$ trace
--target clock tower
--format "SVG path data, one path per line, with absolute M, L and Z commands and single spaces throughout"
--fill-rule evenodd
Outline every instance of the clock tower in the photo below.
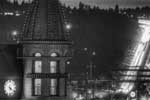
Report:
M 25 100 L 66 100 L 67 96 L 67 78 L 68 74 L 66 72 L 66 62 L 71 58 L 72 54 L 72 49 L 71 51 L 72 43 L 69 33 L 65 27 L 66 24 L 63 19 L 64 18 L 63 13 L 60 2 L 57 0 L 34 0 L 31 5 L 30 5 L 25 17 L 25 21 L 22 34 L 20 39 L 19 42 L 23 48 L 19 50 L 22 51 L 22 54 L 18 56 L 18 59 L 22 59 L 23 61 L 24 68 L 23 87 L 23 93 L 22 98 Z

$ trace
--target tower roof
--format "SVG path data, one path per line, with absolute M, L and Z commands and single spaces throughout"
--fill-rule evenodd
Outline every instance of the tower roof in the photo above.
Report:
M 68 39 L 68 35 L 67 32 L 64 32 L 64 25 L 62 12 L 61 8 L 61 4 L 60 4 L 59 0 L 34 0 L 30 6 L 28 10 L 26 15 L 26 19 L 24 24 L 23 35 L 23 39 L 26 40 L 52 40 L 50 41 L 57 40 L 66 40 Z

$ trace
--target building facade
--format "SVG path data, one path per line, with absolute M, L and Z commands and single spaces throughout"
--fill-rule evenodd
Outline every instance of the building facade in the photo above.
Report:
M 28 100 L 56 100 L 60 99 L 65 100 L 67 96 L 67 80 L 66 65 L 72 54 L 70 37 L 69 33 L 65 29 L 65 24 L 66 24 L 63 20 L 63 14 L 60 3 L 58 0 L 35 0 L 30 6 L 26 16 L 25 23 L 24 23 L 22 39 L 20 42 L 22 46 L 23 54 L 22 58 L 23 60 L 24 70 L 24 74 L 23 99 Z

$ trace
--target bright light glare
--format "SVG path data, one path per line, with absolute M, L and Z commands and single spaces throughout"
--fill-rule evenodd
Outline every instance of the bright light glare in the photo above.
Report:
M 149 99 L 145 96 L 143 96 L 139 99 L 142 100 L 150 100 L 150 99 Z
M 93 50 L 92 55 L 95 56 L 96 54 L 95 50 L 94 52 Z
M 84 51 L 87 51 L 88 49 L 89 48 L 84 48 Z
M 139 42 L 136 47 L 137 47 L 133 58 L 131 61 L 129 69 L 129 71 L 125 74 L 128 75 L 122 78 L 125 80 L 136 80 L 136 78 L 137 77 L 132 77 L 135 76 L 137 75 L 137 71 L 133 72 L 134 71 L 130 71 L 130 69 L 140 69 L 139 66 L 142 66 L 143 61 L 147 52 L 149 51 L 146 49 L 149 43 L 150 37 L 150 20 L 139 20 L 139 25 L 140 23 L 139 27 L 140 27 L 142 31 L 141 30 L 142 35 L 139 37 L 141 37 L 138 42 Z M 122 83 L 119 90 L 117 90 L 126 94 L 130 92 L 134 86 L 134 83 L 130 83 L 124 82 L 126 83 Z M 127 76 L 129 75 L 134 75 L 131 77 L 132 76 Z M 136 66 L 138 67 L 135 67 Z
M 88 91 L 89 94 L 92 94 L 92 90 L 90 88 Z
M 71 24 L 66 24 L 66 29 L 70 30 L 72 28 Z
M 32 0 L 6 0 L 11 3 L 17 2 L 20 6 L 23 2 L 26 3 L 32 3 L 34 1 Z
M 74 97 L 75 99 L 78 95 L 78 93 L 74 92 L 72 94 L 73 99 Z
M 83 100 L 85 98 L 81 95 L 79 95 L 79 100 Z
M 4 16 L 7 15 L 11 15 L 11 16 L 15 14 L 12 12 L 4 12 Z
M 136 92 L 134 91 L 133 90 L 130 94 L 130 95 L 132 98 L 136 96 Z
M 143 30 L 141 31 L 143 31 L 143 35 L 142 36 L 141 41 L 144 43 L 148 42 L 150 37 L 150 30 L 149 26 L 140 25 L 140 26 Z
M 17 31 L 13 31 L 12 34 L 14 36 L 15 36 L 19 33 Z
M 71 62 L 69 61 L 67 61 L 68 66 Z
M 109 93 L 105 91 L 96 91 L 95 93 L 95 97 L 100 98 L 102 98 L 108 95 Z

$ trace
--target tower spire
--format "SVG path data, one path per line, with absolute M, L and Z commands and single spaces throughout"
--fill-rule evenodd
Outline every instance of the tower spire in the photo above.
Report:
M 67 38 L 67 34 L 65 34 L 64 29 L 64 25 L 63 21 L 60 7 L 61 7 L 59 0 L 35 0 L 30 6 L 29 11 L 27 11 L 26 20 L 26 26 L 25 26 L 23 31 L 24 35 L 24 39 L 27 40 L 56 40 L 54 41 L 61 40 L 66 40 Z

